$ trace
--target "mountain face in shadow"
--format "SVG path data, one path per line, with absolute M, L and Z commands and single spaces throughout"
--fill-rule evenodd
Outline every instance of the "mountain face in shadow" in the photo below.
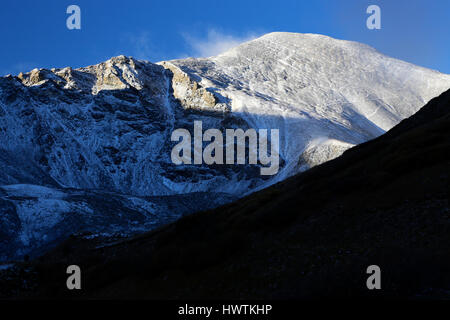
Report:
M 450 209 L 449 205 L 450 143 L 450 90 L 431 101 L 412 117 L 404 120 L 384 135 L 346 151 L 342 156 L 233 203 L 215 209 L 194 214 L 154 231 L 122 242 L 101 246 L 94 240 L 72 238 L 40 259 L 2 271 L 1 291 L 4 296 L 14 292 L 18 296 L 67 297 L 90 298 L 94 297 L 189 298 L 284 298 L 357 297 L 411 298 L 448 297 L 450 286 L 448 271 L 450 267 Z M 83 292 L 70 292 L 63 287 L 66 280 L 65 268 L 75 261 L 83 269 Z M 382 289 L 369 291 L 366 286 L 366 268 L 375 264 L 381 268 Z M 21 285 L 25 279 L 34 286 L 25 288 Z

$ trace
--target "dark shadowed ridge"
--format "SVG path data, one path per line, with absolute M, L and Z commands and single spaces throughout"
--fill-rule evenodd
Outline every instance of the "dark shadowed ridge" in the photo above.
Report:
M 0 291 L 6 297 L 63 297 L 90 298 L 94 297 L 123 298 L 263 298 L 378 297 L 426 298 L 449 297 L 450 241 L 449 180 L 450 158 L 450 90 L 431 101 L 412 117 L 403 121 L 383 136 L 348 150 L 340 157 L 231 204 L 212 210 L 191 215 L 157 230 L 123 242 L 97 247 L 95 240 L 84 240 L 73 237 L 47 255 L 3 272 Z M 65 289 L 66 266 L 77 263 L 83 271 L 83 291 L 74 293 Z M 366 268 L 374 263 L 382 269 L 382 291 L 369 291 L 366 287 Z M 24 279 L 33 286 L 24 287 Z

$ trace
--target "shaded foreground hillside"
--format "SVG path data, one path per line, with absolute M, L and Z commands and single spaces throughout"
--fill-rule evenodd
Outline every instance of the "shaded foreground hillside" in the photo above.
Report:
M 415 115 L 405 120 L 381 137 L 348 150 L 340 157 L 234 203 L 212 210 L 191 215 L 157 230 L 126 241 L 105 246 L 91 240 L 71 239 L 41 258 L 1 272 L 0 292 L 3 296 L 28 297 L 199 298 L 313 298 L 333 296 L 437 298 L 450 297 L 450 221 L 449 198 L 450 140 L 450 90 L 430 102 Z M 82 268 L 83 290 L 73 293 L 66 289 L 66 267 L 75 263 Z M 369 291 L 366 287 L 366 267 L 373 264 L 380 266 L 382 273 L 382 291 Z

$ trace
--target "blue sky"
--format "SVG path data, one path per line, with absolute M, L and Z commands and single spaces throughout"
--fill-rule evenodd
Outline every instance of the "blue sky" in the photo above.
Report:
M 202 56 L 216 53 L 238 43 L 272 31 L 284 31 L 304 33 L 319 33 L 341 39 L 363 42 L 390 56 L 450 74 L 450 1 L 446 0 L 318 0 L 314 1 L 290 0 L 237 0 L 210 1 L 198 0 L 181 1 L 167 0 L 128 1 L 76 0 L 44 0 L 40 1 L 23 0 L 2 2 L 0 14 L 0 74 L 17 73 L 35 68 L 67 67 L 80 67 L 98 63 L 120 54 L 129 55 L 154 62 L 190 56 Z M 366 7 L 376 3 L 381 9 L 381 30 L 370 30 L 366 28 Z M 68 30 L 66 26 L 66 8 L 73 3 L 81 8 L 81 30 Z

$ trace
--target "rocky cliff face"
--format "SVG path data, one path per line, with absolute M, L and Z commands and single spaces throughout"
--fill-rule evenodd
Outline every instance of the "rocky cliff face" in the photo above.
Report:
M 389 58 L 364 45 L 316 35 L 274 33 L 244 44 L 221 55 L 206 59 L 186 59 L 155 64 L 122 56 L 86 68 L 41 69 L 0 78 L 0 180 L 4 230 L 0 241 L 10 257 L 58 239 L 71 232 L 89 231 L 94 232 L 128 233 L 136 222 L 147 227 L 160 225 L 185 213 L 221 204 L 284 179 L 295 173 L 338 156 L 349 147 L 374 138 L 417 110 L 424 103 L 450 86 L 450 76 Z M 216 128 L 223 132 L 228 128 L 280 129 L 280 170 L 276 176 L 261 176 L 258 165 L 174 165 L 170 158 L 172 146 L 171 133 L 179 127 L 193 132 L 193 120 L 203 121 L 203 129 Z M 194 200 L 188 203 L 179 200 L 180 195 L 191 194 Z M 131 213 L 133 209 L 146 219 L 144 224 Z M 89 223 L 86 217 L 97 214 L 103 217 Z M 108 198 L 121 199 L 108 206 Z M 51 192 L 34 192 L 40 188 L 48 188 Z M 48 215 L 61 219 L 52 222 Z M 38 246 L 29 244 L 40 239 Z M 196 198 L 199 193 L 210 196 Z M 97 197 L 88 196 L 96 191 Z
M 173 129 L 185 127 L 192 131 L 193 119 L 203 119 L 205 126 L 220 128 L 235 122 L 245 126 L 245 122 L 238 120 L 229 112 L 224 104 L 217 103 L 214 94 L 201 86 L 178 68 L 168 63 L 158 65 L 120 56 L 98 65 L 75 70 L 69 69 L 35 70 L 17 77 L 1 78 L 3 116 L 0 123 L 5 130 L 1 138 L 5 152 L 14 158 L 26 157 L 12 162 L 25 166 L 31 166 L 32 170 L 23 169 L 20 176 L 8 169 L 0 173 L 0 184 L 26 183 L 41 184 L 43 178 L 57 186 L 100 189 L 137 195 L 163 195 L 184 193 L 192 191 L 209 191 L 212 187 L 216 188 L 225 181 L 208 186 L 208 181 L 220 179 L 220 175 L 232 175 L 233 169 L 227 170 L 222 168 L 214 169 L 204 166 L 192 166 L 187 170 L 171 164 L 170 151 L 174 144 L 170 140 Z M 30 178 L 24 179 L 23 174 L 28 174 Z
M 192 80 L 186 73 L 170 62 L 161 62 L 160 65 L 172 72 L 172 79 L 171 83 L 174 97 L 178 100 L 183 108 L 188 109 L 210 109 L 215 110 L 224 111 L 227 109 L 225 108 L 221 110 L 220 105 L 217 107 L 217 100 L 214 94 L 201 87 L 197 82 Z
M 212 114 L 198 115 L 200 109 L 216 107 L 215 97 L 174 66 L 167 67 L 120 56 L 101 64 L 76 70 L 69 68 L 47 70 L 43 69 L 0 78 L 0 158 L 2 169 L 0 173 L 2 218 L 2 231 L 0 235 L 1 259 L 20 257 L 29 253 L 39 253 L 41 248 L 74 232 L 91 232 L 111 237 L 124 236 L 149 229 L 174 220 L 187 213 L 219 205 L 236 197 L 219 190 L 218 185 L 240 173 L 242 180 L 250 179 L 251 172 L 244 172 L 242 168 L 213 168 L 195 165 L 179 167 L 171 163 L 170 154 L 173 143 L 169 139 L 174 128 L 185 127 L 192 131 L 193 120 L 203 116 L 205 125 L 221 128 L 226 123 L 232 125 L 235 120 L 225 109 L 216 108 Z

